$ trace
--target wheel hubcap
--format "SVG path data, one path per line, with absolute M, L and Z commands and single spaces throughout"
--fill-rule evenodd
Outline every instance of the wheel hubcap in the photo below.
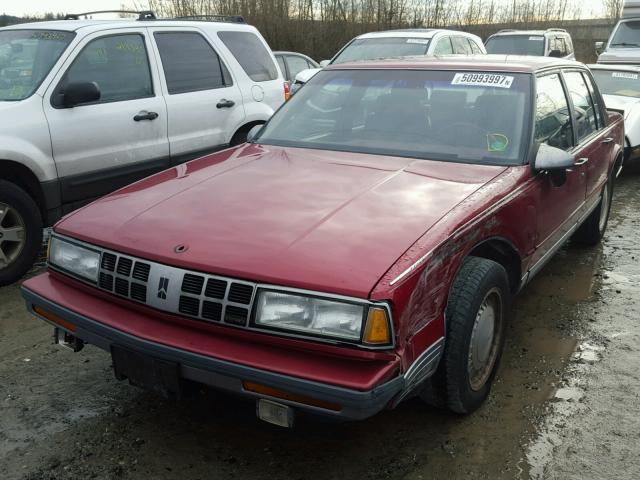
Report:
M 8 267 L 12 263 L 19 257 L 24 247 L 26 239 L 25 233 L 26 231 L 24 221 L 17 211 L 7 204 L 0 202 L 0 269 Z
M 607 220 L 609 208 L 609 202 L 608 185 L 605 185 L 602 195 L 600 211 L 599 227 L 600 233 L 604 230 Z
M 468 361 L 468 375 L 471 388 L 476 391 L 482 388 L 489 378 L 495 364 L 502 335 L 502 305 L 500 291 L 496 287 L 488 292 L 480 306 L 474 324 L 470 341 Z

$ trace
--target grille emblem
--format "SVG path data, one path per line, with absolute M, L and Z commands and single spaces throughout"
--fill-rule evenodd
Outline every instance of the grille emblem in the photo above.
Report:
M 166 300 L 169 281 L 169 279 L 165 277 L 160 277 L 158 286 L 158 290 L 157 297 L 161 299 Z

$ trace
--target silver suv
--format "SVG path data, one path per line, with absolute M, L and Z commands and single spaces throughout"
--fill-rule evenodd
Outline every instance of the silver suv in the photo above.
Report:
M 558 28 L 550 28 L 546 30 L 526 30 L 504 29 L 490 36 L 485 42 L 485 46 L 488 54 L 504 54 L 538 56 L 545 56 L 569 59 L 575 59 L 573 43 L 570 35 L 566 30 Z
M 85 14 L 67 16 L 65 20 L 17 25 L 0 29 L 0 286 L 16 281 L 30 268 L 42 244 L 42 227 L 51 225 L 64 215 L 96 198 L 153 173 L 220 149 L 245 141 L 247 133 L 253 126 L 264 123 L 285 100 L 285 83 L 270 49 L 258 31 L 238 17 L 187 18 L 160 20 L 151 12 L 140 12 L 138 20 L 80 20 Z

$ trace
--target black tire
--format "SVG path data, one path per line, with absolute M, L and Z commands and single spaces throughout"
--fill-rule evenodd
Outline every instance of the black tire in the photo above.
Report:
M 248 133 L 255 125 L 259 125 L 260 123 L 256 124 L 250 124 L 243 127 L 236 132 L 232 138 L 229 145 L 232 146 L 236 146 L 246 142 Z
M 611 203 L 613 192 L 613 184 L 614 174 L 612 174 L 603 188 L 598 206 L 593 211 L 587 218 L 573 235 L 572 240 L 579 245 L 588 246 L 593 246 L 598 244 L 604 236 L 608 222 L 611 207 Z
M 6 205 L 10 208 L 13 221 L 21 222 L 24 230 L 24 240 L 21 247 L 17 248 L 15 243 L 3 242 L 0 237 L 0 248 L 16 255 L 14 259 L 7 263 L 0 261 L 0 286 L 8 285 L 17 281 L 31 268 L 42 248 L 43 224 L 40 211 L 34 200 L 23 190 L 14 184 L 0 179 L 0 205 Z M 8 215 L 6 215 L 2 225 L 7 227 Z
M 493 261 L 476 257 L 468 257 L 464 262 L 451 288 L 446 310 L 446 335 L 444 352 L 437 371 L 433 377 L 428 380 L 420 397 L 430 405 L 451 410 L 456 413 L 467 414 L 476 410 L 485 400 L 489 394 L 497 369 L 504 345 L 506 330 L 506 320 L 510 304 L 511 297 L 507 272 L 501 265 Z M 481 309 L 485 310 L 488 300 L 496 307 L 497 327 L 493 328 L 486 366 L 472 379 L 470 373 L 470 356 L 471 342 Z

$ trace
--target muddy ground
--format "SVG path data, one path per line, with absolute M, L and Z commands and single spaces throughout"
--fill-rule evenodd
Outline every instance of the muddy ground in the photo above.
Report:
M 332 424 L 300 417 L 294 430 L 281 429 L 255 420 L 254 403 L 210 392 L 179 403 L 168 402 L 114 379 L 109 356 L 91 346 L 76 354 L 51 345 L 51 328 L 27 315 L 17 286 L 0 289 L 0 479 L 8 479 L 316 479 L 450 479 L 454 478 L 533 479 L 636 479 L 640 477 L 640 211 L 640 167 L 618 179 L 609 229 L 604 244 L 593 249 L 564 248 L 516 300 L 505 353 L 493 393 L 485 406 L 471 416 L 461 417 L 434 410 L 414 399 L 362 423 Z

